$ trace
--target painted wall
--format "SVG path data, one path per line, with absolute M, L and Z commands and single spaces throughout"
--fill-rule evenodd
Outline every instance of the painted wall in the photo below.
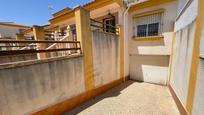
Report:
M 202 32 L 202 37 L 200 45 L 200 54 L 203 55 L 204 55 L 204 28 Z
M 202 36 L 200 44 L 200 59 L 198 72 L 196 84 L 195 97 L 194 103 L 193 106 L 193 110 L 192 115 L 203 115 L 204 111 L 204 97 L 203 99 L 204 95 L 204 27 L 202 31 Z
M 195 31 L 195 22 L 193 22 L 186 27 L 180 30 L 175 33 L 175 38 L 173 50 L 173 58 L 171 76 L 170 84 L 174 89 L 177 95 L 183 104 L 185 106 L 186 106 L 187 100 L 188 90 L 190 73 L 192 58 L 193 46 Z
M 196 21 L 201 17 L 197 18 L 198 14 L 200 16 L 202 15 L 198 13 L 198 0 L 193 0 L 192 2 L 187 8 L 180 16 L 177 20 L 175 24 L 175 38 L 173 52 L 172 68 L 171 75 L 170 84 L 173 88 L 177 96 L 180 100 L 184 108 L 186 108 L 186 106 L 190 112 L 192 108 L 188 108 L 189 104 L 191 105 L 191 103 L 187 103 L 188 96 L 190 95 L 193 96 L 192 111 L 191 115 L 203 115 L 204 111 L 203 109 L 204 107 L 204 102 L 203 98 L 204 94 L 204 84 L 203 86 L 204 80 L 204 59 L 204 55 L 203 57 L 204 49 L 203 45 L 204 41 L 204 29 L 203 27 L 202 33 L 202 37 L 200 43 L 200 55 L 199 62 L 198 71 L 194 71 L 195 73 L 197 72 L 197 79 L 195 76 L 191 76 L 191 77 L 195 77 L 196 82 L 195 83 L 195 92 L 192 92 L 189 94 L 189 85 L 190 80 L 191 80 L 191 84 L 194 83 L 190 77 L 190 72 L 191 68 L 195 68 L 196 67 L 192 66 L 192 62 L 197 61 L 191 59 L 193 55 L 193 46 L 196 38 L 194 37 L 199 33 L 195 30 L 200 26 L 196 26 Z M 183 4 L 187 2 L 182 0 L 178 1 Z M 192 93 L 196 94 L 194 95 L 194 97 Z M 202 6 L 200 3 L 199 5 Z
M 135 41 L 132 39 L 130 40 L 129 47 L 129 54 L 132 55 L 170 55 L 171 51 L 172 41 L 173 36 L 173 32 L 166 32 L 168 33 L 163 33 L 164 38 L 161 40 L 154 40 L 150 41 L 152 40 L 146 41 Z
M 5 64 L 0 66 L 0 115 L 16 115 L 29 114 L 46 108 L 64 101 L 68 99 L 72 98 L 86 92 L 85 86 L 84 73 L 84 57 L 81 55 L 78 56 L 60 57 L 41 60 L 37 60 L 21 62 Z M 120 79 L 120 70 L 119 40 L 118 36 L 114 34 L 94 31 L 92 33 L 93 46 L 94 78 L 94 84 L 96 88 L 106 85 L 112 82 Z
M 203 99 L 204 95 L 204 57 L 202 58 L 200 58 L 199 68 L 198 73 L 196 87 L 195 95 L 194 99 L 193 110 L 192 115 L 203 115 L 204 111 L 204 97 Z
M 0 64 L 8 63 L 21 61 L 32 60 L 37 59 L 37 54 L 30 54 L 28 55 L 29 54 L 25 55 L 14 56 L 0 57 Z
M 16 33 L 19 33 L 19 29 L 27 29 L 25 28 L 21 28 L 17 27 L 9 26 L 0 25 L 0 38 L 6 38 L 4 37 L 11 38 L 16 38 Z
M 178 0 L 178 13 L 180 13 L 184 7 L 187 2 L 188 1 L 190 0 Z
M 121 16 L 123 12 L 122 12 L 124 9 L 120 7 L 117 3 L 112 3 L 114 4 L 110 4 L 106 6 L 90 11 L 90 17 L 93 19 L 97 19 L 102 17 L 108 15 L 108 13 L 110 13 L 114 14 L 118 13 L 119 18 L 116 20 L 118 20 L 118 24 L 122 24 L 122 20 L 121 22 L 122 17 Z M 53 25 L 54 26 L 59 26 L 60 28 L 65 27 L 69 25 L 71 25 L 76 23 L 75 21 L 75 17 L 71 18 L 68 19 L 63 21 L 59 21 L 59 22 Z
M 1 66 L 0 71 L 0 115 L 19 115 L 26 114 L 43 109 L 51 105 L 53 105 L 80 94 L 85 91 L 84 77 L 83 70 L 83 56 L 75 56 L 73 57 L 68 57 L 54 58 L 45 60 L 31 61 L 17 63 Z
M 176 17 L 177 7 L 177 2 L 175 1 L 171 2 L 151 7 L 150 7 L 135 11 L 130 14 L 129 15 L 128 19 L 129 25 L 127 30 L 128 34 L 129 41 L 128 46 L 129 46 L 130 64 L 130 78 L 133 79 L 141 81 L 149 82 L 153 83 L 166 85 L 168 77 L 169 61 L 171 52 L 172 38 L 173 38 L 174 22 Z M 133 16 L 143 13 L 151 11 L 158 10 L 159 9 L 165 9 L 163 21 L 163 31 L 162 36 L 163 34 L 163 38 L 162 40 L 134 41 L 132 37 L 133 37 L 133 29 L 134 25 L 133 20 Z
M 120 65 L 119 61 L 120 57 L 119 52 L 119 39 L 117 35 L 109 33 L 102 32 L 96 31 L 92 31 L 93 49 L 93 53 L 94 71 L 94 75 L 95 87 L 99 87 L 116 80 L 120 79 L 120 74 L 119 69 Z
M 131 79 L 134 79 L 138 81 L 143 81 L 151 83 L 160 84 L 166 85 L 167 81 L 168 72 L 169 60 L 169 56 L 150 55 L 149 55 L 131 55 L 130 58 L 130 73 Z
M 177 1 L 173 1 L 175 2 L 170 2 L 163 4 L 158 5 L 156 6 L 150 7 L 135 11 L 130 14 L 129 15 L 128 20 L 129 24 L 128 22 L 129 27 L 128 30 L 129 40 L 130 38 L 130 41 L 133 36 L 133 16 L 139 14 L 144 13 L 150 11 L 152 11 L 160 9 L 165 9 L 164 17 L 163 22 L 164 20 L 163 25 L 163 33 L 169 32 L 173 32 L 174 28 L 174 24 L 176 16 L 177 8 Z

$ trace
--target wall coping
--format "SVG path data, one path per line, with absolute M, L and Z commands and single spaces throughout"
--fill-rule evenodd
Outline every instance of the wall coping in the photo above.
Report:
M 5 69 L 14 68 L 19 67 L 32 65 L 37 64 L 46 63 L 56 61 L 62 60 L 75 58 L 82 57 L 83 57 L 83 54 L 78 55 L 64 56 L 50 58 L 46 59 L 42 59 L 38 60 L 39 59 L 33 60 L 24 61 L 14 62 L 2 64 L 0 64 L 0 70 Z

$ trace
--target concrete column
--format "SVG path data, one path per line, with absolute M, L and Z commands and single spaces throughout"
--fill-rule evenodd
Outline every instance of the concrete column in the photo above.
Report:
M 93 56 L 92 41 L 92 37 L 90 23 L 90 11 L 80 6 L 76 8 L 75 9 L 75 14 L 76 26 L 77 36 L 77 40 L 80 41 L 83 54 L 84 54 L 84 70 L 85 84 L 86 90 L 90 90 L 94 88 L 94 82 L 93 65 Z
M 119 37 L 120 41 L 119 39 L 120 43 L 120 78 L 124 78 L 123 79 L 125 82 L 124 68 L 124 44 L 123 39 L 124 41 L 123 36 L 123 27 L 121 25 L 117 25 L 117 26 L 119 33 Z
M 43 27 L 38 26 L 34 26 L 33 29 L 34 39 L 40 41 L 41 40 L 45 40 L 45 36 Z M 38 43 L 37 45 L 37 49 L 40 50 L 46 49 L 47 48 L 47 44 L 43 43 Z M 47 53 L 39 53 L 37 54 L 38 58 L 38 59 L 47 58 Z

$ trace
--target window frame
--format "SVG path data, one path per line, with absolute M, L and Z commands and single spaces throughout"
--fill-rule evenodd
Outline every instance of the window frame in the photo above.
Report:
M 155 10 L 142 13 L 134 15 L 133 18 L 133 29 L 134 31 L 133 38 L 141 38 L 148 37 L 163 36 L 161 35 L 163 32 L 163 23 L 164 19 L 165 11 L 164 9 L 157 9 L 159 10 Z M 149 15 L 150 16 L 158 15 L 158 13 L 160 17 L 159 17 L 158 21 L 146 22 L 148 23 L 141 24 L 137 24 L 137 20 L 141 18 L 147 17 L 147 19 Z M 157 35 L 149 35 L 150 31 L 149 32 L 149 27 L 151 24 L 155 24 L 158 23 L 158 27 L 157 25 L 158 31 L 157 29 L 158 33 Z M 138 33 L 139 33 L 138 30 L 138 26 L 143 26 L 141 25 L 145 25 L 147 26 L 146 29 L 146 34 L 143 36 L 139 36 Z
M 112 25 L 113 24 L 103 25 L 105 27 L 103 27 L 105 32 L 107 32 L 116 33 L 114 32 L 115 30 L 111 27 L 107 25 L 117 26 L 116 25 L 116 17 L 114 16 L 112 16 L 108 18 L 104 18 L 103 21 L 104 24 L 107 24 L 107 22 L 110 23 L 112 21 L 115 23 Z

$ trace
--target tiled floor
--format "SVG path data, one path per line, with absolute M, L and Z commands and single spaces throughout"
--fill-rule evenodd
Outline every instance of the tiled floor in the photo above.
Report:
M 74 114 L 81 115 L 180 115 L 176 105 L 167 87 L 152 84 L 144 83 L 140 83 L 132 81 L 128 81 L 116 87 L 97 97 L 66 113 L 63 115 L 76 115 Z

